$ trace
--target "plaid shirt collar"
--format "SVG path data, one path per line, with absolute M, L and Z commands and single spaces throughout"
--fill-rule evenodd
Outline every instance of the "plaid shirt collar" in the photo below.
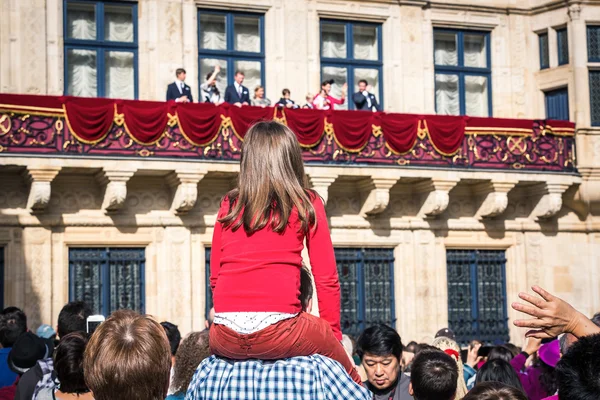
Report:
M 202 362 L 198 367 L 188 389 L 185 400 L 231 400 L 236 399 L 253 400 L 274 399 L 307 400 L 332 400 L 336 399 L 355 400 L 370 400 L 374 397 L 367 389 L 356 384 L 345 371 L 339 363 L 321 355 L 314 355 L 305 357 L 297 357 L 271 362 L 256 360 L 241 361 L 235 362 L 212 356 Z

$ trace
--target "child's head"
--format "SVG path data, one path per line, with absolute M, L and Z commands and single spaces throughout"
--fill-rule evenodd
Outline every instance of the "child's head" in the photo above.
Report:
M 303 162 L 301 148 L 295 134 L 286 126 L 273 120 L 255 123 L 248 131 L 244 139 L 237 188 L 227 194 L 230 204 L 230 211 L 220 220 L 225 228 L 231 227 L 234 231 L 243 225 L 246 232 L 251 233 L 264 228 L 268 223 L 275 232 L 284 232 L 293 209 L 297 209 L 302 231 L 307 232 L 315 223 L 315 212 L 310 196 L 315 196 L 309 190 Z

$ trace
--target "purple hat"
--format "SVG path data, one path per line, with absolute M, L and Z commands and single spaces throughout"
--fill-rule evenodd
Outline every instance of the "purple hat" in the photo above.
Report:
M 546 364 L 554 368 L 555 368 L 558 363 L 560 359 L 560 345 L 559 340 L 553 340 L 553 341 L 545 344 L 541 346 L 538 354 L 540 359 Z

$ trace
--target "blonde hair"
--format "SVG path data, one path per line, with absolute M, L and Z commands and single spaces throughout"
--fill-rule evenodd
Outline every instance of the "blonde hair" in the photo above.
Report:
M 264 87 L 260 85 L 259 85 L 255 87 L 254 92 L 254 98 L 256 98 L 257 92 L 261 89 L 265 90 L 264 89 Z
M 445 337 L 438 337 L 432 342 L 432 346 L 433 346 L 443 351 L 450 350 L 458 354 L 458 358 L 453 354 L 448 354 L 457 362 L 458 372 L 457 388 L 456 391 L 455 400 L 460 400 L 465 397 L 468 391 L 466 385 L 464 378 L 463 371 L 464 367 L 462 361 L 460 357 L 461 350 L 457 342 L 449 338 Z

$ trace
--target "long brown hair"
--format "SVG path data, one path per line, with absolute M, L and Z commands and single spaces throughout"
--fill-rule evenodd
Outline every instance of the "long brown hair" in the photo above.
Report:
M 172 386 L 175 390 L 175 394 L 185 393 L 199 364 L 206 358 L 210 356 L 208 331 L 202 331 L 200 332 L 192 332 L 183 340 L 177 352 L 175 360 Z
M 311 201 L 316 194 L 308 188 L 308 184 L 304 169 L 301 149 L 295 134 L 286 126 L 273 120 L 255 123 L 247 132 L 243 144 L 240 168 L 237 187 L 228 193 L 229 207 L 228 213 L 219 219 L 224 228 L 230 228 L 235 231 L 242 226 L 248 235 L 264 228 L 269 224 L 273 232 L 282 233 L 286 228 L 293 209 L 297 210 L 301 226 L 300 230 L 305 234 L 316 225 L 315 211 Z

